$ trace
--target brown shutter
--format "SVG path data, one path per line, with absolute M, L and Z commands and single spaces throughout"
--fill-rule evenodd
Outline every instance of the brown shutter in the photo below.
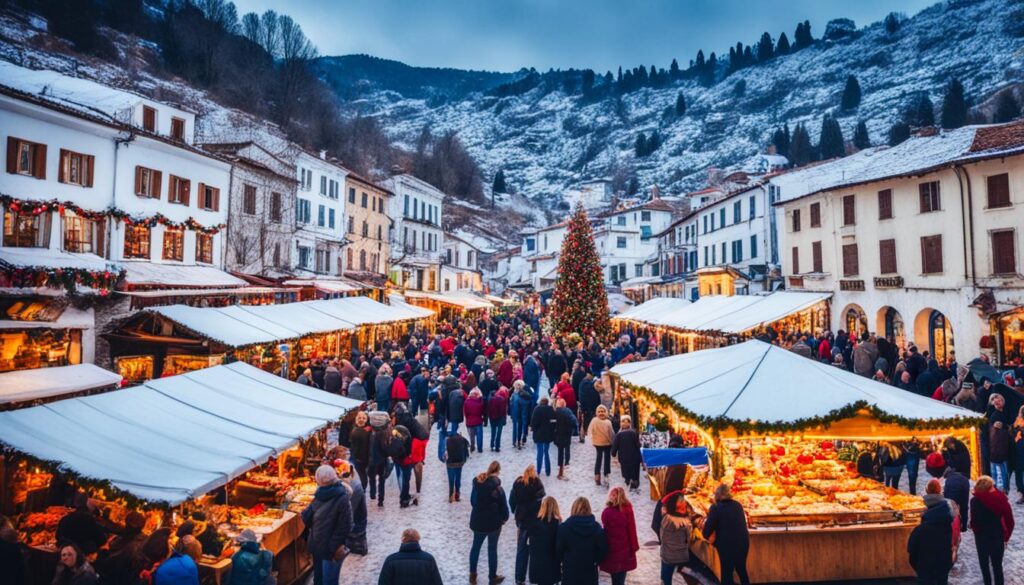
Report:
M 942 236 L 940 235 L 921 237 L 922 261 L 923 274 L 939 273 L 943 271 L 942 246 Z
M 792 263 L 793 267 L 792 270 L 793 274 L 800 274 L 799 263 L 799 248 L 794 246 L 792 249 Z
M 135 166 L 135 178 L 134 191 L 136 195 L 141 195 L 142 181 L 142 176 L 143 168 L 140 166 Z
M 810 207 L 810 223 L 811 227 L 820 227 L 820 203 L 813 203 Z
M 65 169 L 68 163 L 68 157 L 70 153 L 64 149 L 60 149 L 59 153 L 58 182 L 65 183 L 67 179 L 66 176 Z
M 162 195 L 162 171 L 152 171 L 152 187 L 153 185 L 152 197 L 156 199 L 160 199 Z
M 206 187 L 204 183 L 199 183 L 197 191 L 197 207 L 201 209 L 205 209 L 205 191 Z
M 801 229 L 801 223 L 800 210 L 796 208 L 793 212 L 793 216 L 792 220 L 793 224 L 792 232 L 799 232 Z
M 822 244 L 820 241 L 812 242 L 812 258 L 813 272 L 819 273 L 823 272 L 822 253 Z
M 85 168 L 84 170 L 85 174 L 85 187 L 93 187 L 94 183 L 94 169 L 95 157 L 91 155 L 83 157 Z
M 992 232 L 991 236 L 993 260 L 993 274 L 997 275 L 1004 274 L 1016 274 L 1015 243 L 1014 230 L 1001 230 L 1003 231 Z
M 988 208 L 1006 207 L 1011 205 L 1008 174 L 1004 173 L 987 177 L 987 190 Z
M 94 253 L 102 257 L 106 258 L 105 241 L 106 243 L 106 221 L 101 219 L 96 220 L 96 246 Z
M 13 174 L 17 173 L 18 145 L 19 143 L 18 139 L 9 136 L 7 140 L 7 172 Z
M 191 184 L 190 180 L 183 179 L 179 179 L 183 189 L 184 193 L 181 199 L 184 205 L 187 206 L 190 204 L 190 200 Z
M 34 176 L 39 179 L 46 179 L 47 144 L 36 144 L 34 151 L 34 162 L 33 166 Z
M 855 225 L 856 221 L 855 204 L 855 196 L 853 195 L 843 196 L 843 226 Z
M 216 188 L 212 188 L 212 193 L 213 197 L 212 198 L 213 202 L 212 209 L 214 211 L 219 211 L 219 194 L 220 190 Z
M 859 274 L 859 261 L 857 244 L 845 244 L 842 249 L 843 257 L 843 276 L 855 276 Z
M 880 274 L 893 274 L 898 272 L 897 267 L 896 248 L 894 239 L 888 239 L 879 241 L 880 267 Z

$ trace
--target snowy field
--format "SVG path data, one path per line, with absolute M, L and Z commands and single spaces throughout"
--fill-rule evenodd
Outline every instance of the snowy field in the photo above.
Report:
M 368 532 L 369 553 L 366 557 L 349 556 L 342 567 L 340 584 L 376 584 L 379 569 L 387 556 L 398 549 L 402 530 L 409 527 L 416 528 L 422 535 L 421 545 L 437 559 L 445 585 L 467 585 L 469 554 L 472 535 L 469 526 L 471 481 L 473 476 L 485 470 L 491 460 L 498 459 L 502 465 L 502 484 L 507 494 L 516 478 L 527 465 L 536 461 L 532 441 L 521 452 L 511 448 L 511 424 L 505 426 L 501 453 L 486 451 L 490 430 L 485 428 L 485 453 L 473 453 L 463 471 L 463 502 L 451 504 L 447 502 L 447 481 L 444 465 L 437 459 L 436 428 L 432 430 L 418 506 L 401 509 L 398 501 L 399 491 L 393 476 L 387 482 L 385 508 L 378 508 L 375 502 L 368 502 L 369 523 Z M 595 485 L 593 479 L 594 449 L 588 444 L 574 442 L 568 481 L 557 481 L 556 448 L 551 448 L 553 468 L 551 477 L 541 476 L 547 493 L 557 498 L 564 518 L 568 516 L 572 501 L 579 496 L 588 496 L 598 519 L 608 490 Z M 654 503 L 650 500 L 647 482 L 642 480 L 640 493 L 630 495 L 635 511 L 640 548 L 637 569 L 629 574 L 627 583 L 631 585 L 658 585 L 660 566 L 656 538 L 650 527 Z M 1017 527 L 1003 561 L 1007 585 L 1024 585 L 1024 506 L 1013 503 Z M 964 535 L 960 550 L 960 558 L 950 577 L 950 585 L 976 585 L 982 583 L 972 535 L 969 531 Z M 514 520 L 510 518 L 503 528 L 499 542 L 498 574 L 506 577 L 505 584 L 514 585 L 514 567 L 516 536 Z M 486 544 L 478 566 L 479 582 L 487 584 Z M 617 464 L 613 460 L 612 485 L 624 485 Z M 712 584 L 716 582 L 709 574 L 695 576 L 691 583 Z M 921 493 L 927 477 L 923 470 L 918 479 Z M 610 583 L 609 574 L 601 572 L 601 585 Z M 915 580 L 872 582 L 910 584 Z M 683 577 L 676 575 L 676 584 L 684 583 Z M 1017 494 L 1013 493 L 1010 501 L 1015 501 Z M 906 489 L 906 475 L 902 488 Z

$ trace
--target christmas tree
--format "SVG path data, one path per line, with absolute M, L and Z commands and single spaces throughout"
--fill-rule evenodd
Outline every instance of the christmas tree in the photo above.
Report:
M 559 277 L 553 296 L 553 306 L 550 317 L 553 333 L 557 336 L 566 336 L 575 333 L 585 336 L 592 333 L 602 337 L 610 331 L 607 295 L 603 285 L 603 272 L 594 242 L 590 224 L 585 209 L 578 203 L 576 209 L 569 222 L 562 246 L 558 269 Z

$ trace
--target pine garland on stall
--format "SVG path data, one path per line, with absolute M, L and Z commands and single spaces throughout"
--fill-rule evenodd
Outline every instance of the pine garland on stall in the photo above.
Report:
M 552 300 L 551 320 L 553 331 L 557 336 L 566 336 L 573 333 L 584 335 L 593 334 L 604 338 L 610 330 L 607 294 L 604 288 L 604 278 L 588 217 L 584 208 L 579 203 L 568 224 L 559 259 L 558 272 L 559 276 Z

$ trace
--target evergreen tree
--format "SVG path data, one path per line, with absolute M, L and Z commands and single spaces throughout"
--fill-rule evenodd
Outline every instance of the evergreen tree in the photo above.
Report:
M 941 124 L 943 128 L 950 129 L 960 128 L 966 124 L 968 110 L 963 85 L 958 79 L 954 78 L 948 84 L 944 95 L 941 113 Z
M 757 50 L 757 57 L 758 61 L 763 62 L 771 59 L 774 55 L 774 46 L 771 37 L 768 32 L 764 32 L 759 42 Z
M 710 86 L 714 84 L 716 80 L 717 60 L 716 55 L 713 51 L 709 57 L 702 74 L 701 79 L 702 84 L 706 86 Z
M 706 64 L 704 55 L 702 50 L 698 50 L 695 63 L 695 67 L 698 73 L 702 73 L 704 69 Z
M 845 142 L 840 125 L 836 119 L 830 114 L 827 114 L 823 117 L 819 142 L 819 155 L 821 159 L 829 159 L 845 156 Z
M 781 32 L 775 51 L 776 55 L 783 55 L 788 54 L 791 50 L 790 43 L 787 36 L 785 32 Z
M 847 78 L 841 100 L 841 108 L 844 110 L 851 110 L 857 108 L 861 101 L 861 89 L 857 78 L 850 74 Z
M 810 162 L 813 155 L 813 151 L 808 132 L 802 123 L 799 123 L 793 131 L 790 142 L 789 157 L 790 162 L 796 166 L 801 166 Z
M 621 84 L 623 76 L 622 67 L 620 66 L 618 67 L 617 82 Z
M 550 319 L 553 334 L 557 337 L 564 337 L 575 333 L 585 338 L 590 334 L 599 338 L 607 335 L 610 329 L 607 294 L 604 288 L 604 275 L 594 241 L 589 220 L 582 204 L 577 204 L 575 211 L 569 222 L 559 258 L 558 278 L 553 295 Z
M 752 48 L 751 46 L 745 46 L 743 54 L 743 64 L 747 65 L 754 64 L 755 60 Z
M 901 25 L 901 21 L 898 14 L 895 12 L 891 12 L 884 18 L 884 26 L 887 33 L 891 35 L 898 31 Z
M 582 72 L 582 92 L 585 96 L 591 93 L 593 89 L 595 81 L 595 75 L 594 71 L 590 69 L 587 69 Z
M 678 79 L 680 76 L 680 71 L 679 66 L 676 59 L 673 58 L 670 66 L 669 73 L 671 79 L 674 80 Z
M 681 90 L 677 95 L 675 106 L 675 112 L 677 117 L 681 117 L 685 115 L 686 109 L 686 103 L 685 98 Z
M 614 78 L 613 74 L 609 71 L 605 73 L 604 80 L 604 85 L 610 87 L 614 82 Z
M 505 175 L 503 170 L 499 169 L 495 174 L 493 180 L 492 191 L 495 193 L 507 193 L 507 188 Z
M 646 135 L 642 132 L 637 136 L 634 145 L 635 156 L 638 158 L 642 158 L 648 155 L 648 143 Z
M 862 150 L 871 146 L 870 140 L 865 122 L 860 120 L 855 128 L 855 132 L 853 138 L 853 143 L 856 148 Z
M 896 146 L 909 138 L 911 131 L 909 124 L 904 121 L 900 121 L 893 124 L 890 128 L 888 134 L 888 146 Z
M 746 91 L 746 79 L 740 79 L 733 85 L 733 95 L 738 98 L 744 96 Z
M 630 178 L 627 189 L 627 194 L 631 196 L 636 195 L 639 190 L 639 186 L 638 179 L 634 176 Z
M 784 156 L 788 156 L 790 149 L 790 138 L 788 124 L 781 128 L 777 128 L 774 132 L 772 138 L 772 144 L 774 147 L 775 153 Z
M 813 43 L 813 38 L 811 30 L 811 26 L 809 20 L 806 20 L 798 25 L 795 36 L 795 48 L 798 50 L 808 47 Z
M 934 111 L 934 105 L 926 93 L 921 93 L 918 98 L 911 102 L 905 115 L 905 121 L 910 125 L 914 127 L 919 127 L 932 126 L 935 124 Z
M 662 142 L 662 138 L 658 130 L 654 130 L 648 139 L 647 144 L 647 149 L 646 154 L 649 155 L 656 151 L 661 146 Z
M 996 100 L 996 106 L 993 115 L 993 123 L 1004 123 L 1009 122 L 1021 116 L 1021 107 L 1011 90 L 1005 90 L 999 94 Z

